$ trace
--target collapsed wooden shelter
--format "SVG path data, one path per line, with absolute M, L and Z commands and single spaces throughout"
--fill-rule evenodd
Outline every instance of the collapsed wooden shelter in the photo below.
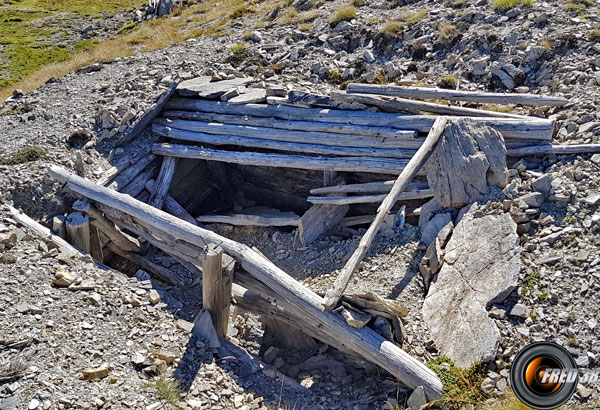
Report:
M 549 145 L 554 132 L 553 120 L 403 99 L 396 97 L 445 98 L 462 101 L 509 103 L 556 106 L 567 102 L 560 98 L 523 95 L 498 95 L 399 87 L 385 87 L 350 84 L 347 92 L 333 92 L 326 108 L 303 107 L 283 98 L 262 100 L 268 104 L 256 103 L 255 91 L 250 104 L 241 104 L 215 100 L 248 81 L 241 78 L 230 84 L 213 83 L 208 93 L 206 82 L 193 80 L 181 83 L 166 104 L 160 118 L 153 120 L 152 131 L 165 140 L 139 152 L 135 157 L 122 157 L 96 184 L 53 165 L 48 172 L 86 200 L 74 204 L 73 221 L 90 221 L 91 230 L 64 232 L 64 221 L 55 219 L 55 232 L 78 239 L 78 247 L 101 261 L 111 252 L 135 263 L 163 281 L 180 287 L 192 284 L 143 255 L 150 244 L 176 259 L 193 277 L 210 281 L 205 298 L 219 312 L 216 327 L 223 333 L 224 304 L 214 294 L 231 293 L 239 306 L 282 321 L 346 353 L 358 355 L 388 371 L 411 389 L 422 385 L 429 400 L 441 397 L 443 384 L 431 370 L 361 322 L 351 321 L 336 310 L 350 280 L 384 222 L 397 214 L 417 213 L 420 206 L 434 195 L 425 178 L 423 167 L 447 125 L 445 116 L 421 115 L 420 111 L 467 117 L 499 132 L 510 156 L 555 152 L 568 149 Z M 256 250 L 214 233 L 201 225 L 208 223 L 256 226 L 289 226 L 297 228 L 301 243 L 309 243 L 330 232 L 339 232 L 356 225 L 370 224 L 359 245 L 324 298 L 301 285 Z M 376 299 L 358 302 L 365 311 L 386 316 L 398 326 L 398 307 L 391 301 Z M 228 262 L 227 273 L 221 278 L 218 267 L 228 256 L 237 262 L 237 270 Z M 388 112 L 342 109 L 338 107 L 364 107 L 364 103 Z M 225 255 L 216 250 L 208 245 L 218 245 Z M 203 268 L 212 272 L 203 278 Z M 593 150 L 597 147 L 586 146 L 579 149 Z

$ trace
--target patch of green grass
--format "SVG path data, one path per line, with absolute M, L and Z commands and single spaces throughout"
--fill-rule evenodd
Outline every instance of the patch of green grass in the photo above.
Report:
M 36 146 L 30 146 L 21 149 L 10 157 L 6 159 L 0 159 L 0 165 L 13 165 L 36 161 L 41 158 L 46 157 L 46 152 L 43 148 Z
M 518 399 L 511 389 L 506 395 L 505 398 L 499 400 L 495 400 L 493 404 L 488 407 L 484 407 L 484 410 L 533 410 L 532 408 L 526 405 Z
M 164 377 L 160 377 L 160 378 L 153 382 L 144 384 L 143 387 L 146 388 L 152 388 L 156 390 L 156 395 L 174 407 L 181 399 L 180 391 L 174 381 L 165 379 Z
M 485 110 L 503 113 L 510 113 L 514 111 L 513 107 L 507 106 L 493 105 L 489 105 L 491 106 L 487 106 L 483 107 Z
M 447 76 L 446 76 L 441 79 L 440 80 L 437 85 L 441 88 L 448 89 L 455 89 L 457 88 L 458 80 L 455 75 L 449 75 Z
M 361 7 L 365 5 L 366 3 L 366 1 L 364 0 L 351 0 L 351 4 L 355 7 Z
M 389 20 L 382 26 L 380 32 L 388 36 L 395 36 L 401 32 L 404 28 L 403 24 L 397 21 L 393 20 Z
M 522 295 L 527 295 L 531 294 L 540 280 L 540 275 L 538 271 L 531 271 L 526 274 L 520 281 L 520 289 Z
M 343 7 L 337 9 L 335 13 L 330 19 L 330 23 L 333 27 L 342 21 L 350 21 L 356 17 L 356 8 L 352 7 Z
M 600 28 L 598 29 L 596 29 L 589 31 L 588 36 L 589 40 L 595 42 L 600 42 Z
M 15 0 L 13 5 L 22 8 L 32 8 L 58 12 L 62 12 L 66 11 L 89 15 L 101 12 L 106 12 L 124 10 L 135 7 L 140 7 L 148 2 L 137 0 L 104 0 L 100 1 L 78 0 Z
M 412 13 L 403 13 L 399 15 L 400 19 L 404 21 L 407 25 L 411 26 L 416 24 L 424 19 L 427 14 L 426 10 L 422 10 Z
M 568 339 L 567 337 L 566 344 L 569 346 L 576 346 L 578 343 L 577 339 L 574 337 L 569 337 Z
M 231 12 L 230 17 L 234 19 L 236 19 L 241 17 L 245 15 L 248 11 L 249 10 L 247 5 L 243 3 L 242 4 L 238 6 Z
M 479 388 L 485 378 L 487 373 L 486 366 L 482 363 L 476 363 L 467 369 L 463 369 L 456 366 L 448 357 L 441 356 L 425 364 L 439 377 L 443 384 L 444 394 L 442 397 L 442 402 L 446 408 L 454 410 L 461 408 L 467 404 L 476 404 L 485 400 L 486 398 Z
M 519 6 L 526 7 L 532 7 L 534 4 L 534 0 L 494 0 L 493 6 L 495 11 L 506 11 Z
M 230 51 L 235 55 L 243 53 L 246 49 L 246 45 L 245 44 L 240 42 L 230 47 Z
M 0 116 L 5 115 L 19 115 L 27 113 L 32 111 L 33 107 L 29 104 L 25 103 L 14 107 L 6 107 L 2 109 L 0 109 Z
M 333 70 L 334 71 L 330 71 L 327 78 L 327 81 L 332 84 L 337 85 L 341 84 L 343 82 L 342 78 L 342 74 L 338 72 Z
M 89 50 L 95 46 L 99 43 L 99 40 L 94 38 L 95 39 L 88 39 L 75 43 L 74 48 L 76 53 L 77 53 Z

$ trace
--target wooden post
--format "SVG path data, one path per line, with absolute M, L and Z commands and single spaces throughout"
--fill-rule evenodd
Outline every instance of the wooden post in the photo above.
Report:
M 58 235 L 61 238 L 66 240 L 67 238 L 67 233 L 65 224 L 65 220 L 66 218 L 62 215 L 53 218 L 53 220 L 52 231 Z
M 164 157 L 160 171 L 156 182 L 154 186 L 154 190 L 151 194 L 148 204 L 159 209 L 162 209 L 167 194 L 175 171 L 176 163 L 176 159 L 172 157 Z
M 210 247 L 203 263 L 202 294 L 203 308 L 209 311 L 216 331 L 219 336 L 226 336 L 229 317 L 229 308 L 231 301 L 231 297 L 233 273 L 227 274 L 222 267 L 223 249 L 216 247 Z
M 91 249 L 89 222 L 89 217 L 79 212 L 73 212 L 65 219 L 68 236 L 71 243 L 76 247 L 86 253 L 90 253 Z
M 440 117 L 436 121 L 422 146 L 401 173 L 394 184 L 390 192 L 383 201 L 379 208 L 375 219 L 361 240 L 357 248 L 345 265 L 335 282 L 333 288 L 328 290 L 324 299 L 324 306 L 330 309 L 334 308 L 339 301 L 349 282 L 352 275 L 366 254 L 373 240 L 377 234 L 387 215 L 397 200 L 399 196 L 429 157 L 435 148 L 445 128 L 447 121 L 445 117 Z

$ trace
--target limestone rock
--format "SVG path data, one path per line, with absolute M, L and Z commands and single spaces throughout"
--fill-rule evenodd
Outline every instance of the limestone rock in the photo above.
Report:
M 494 129 L 483 126 L 470 119 L 450 120 L 440 141 L 425 166 L 428 182 L 436 198 L 443 207 L 460 207 L 478 200 L 486 193 L 488 184 L 505 186 L 507 182 L 508 172 L 506 165 L 506 150 L 502 135 Z
M 447 355 L 461 367 L 466 367 L 479 360 L 489 361 L 494 358 L 500 339 L 500 334 L 495 324 L 488 316 L 486 309 L 489 304 L 503 301 L 517 285 L 521 262 L 520 257 L 519 237 L 516 233 L 516 225 L 508 214 L 474 217 L 479 208 L 473 204 L 457 225 L 445 249 L 444 263 L 424 302 L 423 309 L 423 317 L 431 332 L 432 337 L 442 354 Z

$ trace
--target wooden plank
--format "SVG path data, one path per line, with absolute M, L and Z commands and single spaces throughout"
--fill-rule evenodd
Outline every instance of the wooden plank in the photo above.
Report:
M 477 91 L 450 90 L 437 88 L 415 87 L 387 85 L 350 83 L 347 87 L 347 93 L 374 94 L 407 98 L 437 99 L 496 104 L 513 104 L 537 106 L 550 106 L 554 107 L 564 105 L 569 102 L 567 98 L 562 97 L 517 93 L 498 93 Z
M 196 111 L 192 112 L 188 111 L 165 111 L 162 115 L 167 118 L 220 123 L 250 126 L 267 127 L 290 130 L 303 131 L 336 133 L 341 134 L 349 134 L 363 136 L 388 138 L 396 140 L 403 139 L 411 140 L 417 137 L 415 130 L 399 130 L 391 127 L 369 126 L 309 121 L 295 121 L 282 119 L 255 117 L 243 115 L 233 115 Z
M 261 226 L 265 227 L 270 226 L 298 226 L 300 217 L 292 212 L 266 212 L 252 214 L 232 213 L 225 215 L 203 215 L 196 218 L 198 222 L 205 223 L 221 223 L 239 226 Z
M 328 123 L 383 127 L 389 127 L 401 130 L 415 130 L 421 132 L 428 132 L 438 116 L 432 115 L 410 115 L 375 112 L 343 110 L 298 108 L 280 105 L 263 105 L 259 104 L 237 105 L 230 105 L 226 103 L 195 99 L 172 98 L 167 105 L 167 110 L 184 110 L 233 115 L 243 115 L 281 119 L 291 121 L 307 121 L 319 123 Z M 488 115 L 487 117 L 476 117 L 475 120 L 493 128 L 500 132 L 507 139 L 551 140 L 553 135 L 555 122 L 551 120 L 529 117 L 525 119 L 499 118 Z
M 137 197 L 145 188 L 149 180 L 154 179 L 158 171 L 158 164 L 154 162 L 140 173 L 128 184 L 120 190 L 121 193 L 129 195 L 133 197 Z
M 158 155 L 207 160 L 247 165 L 318 170 L 327 170 L 357 172 L 365 172 L 389 174 L 400 174 L 407 162 L 406 160 L 394 159 L 354 157 L 313 157 L 307 156 L 249 152 L 227 151 L 214 150 L 200 147 L 168 144 L 153 144 L 152 149 L 154 153 Z
M 168 192 L 165 196 L 163 208 L 168 212 L 173 215 L 182 219 L 194 225 L 198 225 L 194 217 L 188 213 L 186 209 L 181 206 Z M 146 184 L 146 188 L 151 194 L 155 188 L 155 181 L 151 178 Z
M 435 148 L 443 132 L 447 122 L 446 118 L 440 117 L 436 122 L 429 133 L 425 142 L 399 176 L 394 184 L 393 188 L 383 201 L 379 208 L 375 219 L 367 231 L 361 239 L 358 246 L 341 271 L 332 288 L 328 290 L 324 299 L 324 306 L 330 309 L 334 308 L 338 303 L 349 282 L 351 277 L 366 254 L 373 240 L 377 234 L 385 218 L 397 200 L 399 196 L 417 172 L 429 157 Z
M 275 128 L 216 123 L 212 123 L 174 119 L 158 119 L 156 124 L 176 129 L 214 135 L 246 137 L 261 139 L 267 139 L 280 142 L 300 143 L 337 146 L 342 147 L 368 147 L 375 146 L 383 148 L 418 148 L 422 142 L 422 138 L 398 139 L 383 137 L 373 137 L 326 132 L 304 131 L 288 130 Z
M 217 247 L 210 247 L 207 253 L 202 266 L 202 305 L 204 309 L 210 312 L 213 324 L 217 335 L 226 337 L 229 317 L 229 309 L 231 301 L 232 286 L 233 280 L 233 267 L 228 268 L 227 270 L 223 269 L 222 263 L 223 257 L 223 250 Z
M 272 140 L 270 134 L 264 134 L 265 139 L 243 137 L 235 135 L 214 135 L 198 132 L 182 130 L 157 124 L 154 124 L 152 129 L 154 133 L 160 136 L 179 140 L 195 142 L 220 146 L 221 145 L 234 145 L 243 147 L 302 153 L 348 156 L 365 156 L 395 158 L 411 158 L 417 149 L 384 148 L 376 148 L 377 142 L 365 141 L 365 146 L 361 147 L 350 147 L 318 144 L 306 142 L 298 143 Z M 421 143 L 416 140 L 406 144 L 412 146 L 417 145 Z
M 308 202 L 315 204 L 344 205 L 364 203 L 376 203 L 381 202 L 386 198 L 387 194 L 382 194 L 378 195 L 368 195 L 341 197 L 323 197 L 309 196 L 307 199 Z M 405 191 L 398 195 L 397 201 L 403 201 L 423 199 L 434 197 L 432 189 L 423 190 Z
M 314 195 L 342 194 L 343 193 L 369 193 L 373 194 L 378 193 L 389 193 L 395 181 L 393 179 L 388 181 L 375 182 L 352 184 L 340 185 L 311 189 L 310 193 Z M 421 190 L 429 188 L 426 181 L 412 181 L 407 185 L 407 190 Z
M 131 197 L 95 184 L 72 174 L 63 168 L 51 165 L 48 170 L 51 176 L 61 182 L 66 183 L 68 188 L 92 200 L 106 205 L 133 217 L 148 229 L 158 228 L 168 233 L 175 238 L 202 246 L 208 243 L 218 244 L 223 250 L 241 263 L 243 269 L 272 289 L 294 308 L 295 315 L 303 317 L 315 325 L 323 339 L 338 338 L 341 349 L 357 354 L 381 367 L 396 377 L 409 388 L 415 388 L 420 385 L 424 387 L 425 394 L 430 401 L 441 397 L 443 390 L 442 383 L 434 373 L 418 360 L 412 357 L 394 344 L 386 340 L 370 328 L 355 329 L 347 325 L 341 315 L 324 309 L 322 305 L 323 299 L 292 278 L 283 271 L 260 256 L 246 245 L 241 244 L 210 231 L 190 224 L 167 213 L 140 202 Z
M 446 115 L 470 116 L 481 117 L 494 117 L 518 119 L 523 119 L 527 117 L 520 115 L 461 107 L 413 100 L 399 98 L 397 97 L 376 96 L 369 94 L 350 94 L 343 91 L 334 91 L 331 92 L 332 98 L 338 101 L 351 102 L 357 102 L 375 106 L 388 112 L 393 112 L 406 111 L 410 113 L 418 114 L 420 111 Z
M 600 153 L 600 144 L 574 144 L 570 145 L 546 145 L 530 146 L 518 148 L 507 148 L 507 155 L 516 157 L 534 155 L 546 155 L 553 154 L 558 155 L 596 153 Z
M 134 178 L 144 170 L 148 165 L 154 161 L 155 155 L 151 153 L 143 157 L 123 171 L 110 183 L 109 188 L 121 191 L 124 187 L 134 180 Z
M 138 160 L 143 157 L 150 153 L 150 148 L 147 144 L 140 149 L 134 154 L 128 154 L 115 158 L 108 158 L 112 165 L 110 168 L 103 172 L 102 176 L 97 180 L 97 183 L 104 186 L 108 184 L 118 175 Z
M 159 209 L 162 209 L 174 174 L 177 160 L 172 157 L 164 157 L 156 182 L 154 185 L 154 189 L 151 193 L 149 201 L 148 200 L 149 205 L 153 206 Z

